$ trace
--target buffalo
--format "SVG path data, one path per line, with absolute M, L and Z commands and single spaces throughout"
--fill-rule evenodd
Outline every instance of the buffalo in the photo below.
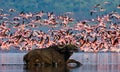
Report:
M 72 44 L 67 44 L 69 45 L 54 45 L 47 48 L 37 49 L 32 50 L 25 55 L 24 54 L 23 60 L 25 64 L 26 68 L 32 68 L 34 66 L 43 66 L 41 67 L 45 66 L 43 67 L 49 66 L 53 66 L 54 67 L 66 65 L 69 63 L 76 63 L 76 67 L 80 67 L 78 66 L 83 65 L 81 63 L 73 59 L 69 59 L 69 58 L 73 53 L 74 52 L 78 52 L 79 51 L 77 47 L 76 46 Z

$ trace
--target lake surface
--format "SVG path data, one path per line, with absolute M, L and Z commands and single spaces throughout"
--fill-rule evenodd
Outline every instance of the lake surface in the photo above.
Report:
M 75 53 L 70 57 L 75 59 L 77 60 L 83 64 L 83 65 L 77 68 L 71 69 L 67 69 L 63 67 L 55 68 L 50 67 L 44 68 L 38 68 L 36 72 L 120 72 L 120 53 Z M 25 53 L 0 53 L 0 72 L 33 72 L 31 71 L 24 70 L 23 60 L 22 60 Z
M 119 5 L 120 1 L 120 0 L 113 0 L 115 1 L 111 0 L 67 0 L 63 1 L 59 0 L 55 1 L 57 0 L 19 0 L 21 1 L 17 0 L 1 0 L 0 5 L 0 9 L 4 9 L 5 11 L 3 12 L 5 12 L 12 8 L 19 12 L 38 12 L 43 10 L 45 12 L 53 12 L 59 15 L 60 14 L 62 14 L 66 12 L 72 12 L 74 13 L 73 16 L 74 17 L 78 19 L 79 20 L 90 19 L 94 17 L 97 17 L 98 15 L 102 16 L 100 15 L 106 14 L 113 11 L 116 11 L 120 13 L 120 10 L 116 8 Z M 92 17 L 91 18 L 90 11 L 93 10 L 97 10 L 97 12 L 94 13 Z M 105 9 L 105 11 L 101 11 L 101 12 L 98 10 L 102 9 L 100 8 Z M 100 6 L 95 8 L 96 5 L 100 5 Z M 104 3 L 107 2 L 106 4 Z

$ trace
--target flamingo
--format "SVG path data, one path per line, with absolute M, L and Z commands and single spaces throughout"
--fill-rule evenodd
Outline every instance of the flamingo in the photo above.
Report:
M 120 9 L 120 4 L 116 7 L 119 9 Z

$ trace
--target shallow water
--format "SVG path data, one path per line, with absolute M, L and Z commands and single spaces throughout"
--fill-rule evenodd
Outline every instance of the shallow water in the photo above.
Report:
M 24 68 L 23 61 L 24 60 L 22 60 L 25 53 L 0 53 L 0 72 L 120 72 L 120 53 L 75 53 L 70 57 L 75 59 L 77 60 L 83 64 L 83 65 L 77 68 L 72 69 L 68 69 L 64 67 L 52 68 L 54 67 L 38 68 L 34 69 L 37 71 L 29 71 L 22 69 Z

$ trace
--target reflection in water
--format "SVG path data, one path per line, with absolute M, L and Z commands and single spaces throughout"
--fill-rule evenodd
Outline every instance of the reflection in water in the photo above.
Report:
M 101 64 L 97 65 L 85 65 L 81 66 L 79 69 L 75 69 L 71 72 L 76 72 L 74 71 L 79 72 L 120 72 L 120 65 L 108 64 Z
M 6 64 L 4 65 L 0 65 L 0 72 L 24 72 L 23 67 L 23 65 L 19 64 L 20 65 L 16 64 L 18 65 Z
M 70 72 L 69 69 L 64 66 L 54 67 L 50 66 L 46 67 L 35 67 L 35 66 L 27 70 L 24 71 L 27 72 Z
M 34 67 L 28 70 L 25 70 L 24 67 L 22 57 L 23 59 L 24 53 L 20 53 L 22 54 L 18 53 L 14 54 L 15 53 L 3 53 L 5 54 L 0 53 L 0 72 L 120 72 L 120 53 L 78 53 L 72 54 L 74 55 L 70 58 L 73 58 L 77 60 L 83 64 L 83 65 L 77 68 L 69 69 L 71 68 L 66 68 L 65 66 L 59 67 Z
M 119 65 L 115 64 L 100 64 L 96 65 L 86 64 L 88 65 L 84 65 L 80 67 L 72 69 L 69 69 L 63 66 L 57 67 L 50 67 L 52 66 L 46 67 L 40 67 L 32 68 L 28 70 L 22 69 L 25 67 L 22 65 L 2 65 L 4 66 L 0 65 L 0 72 L 120 72 L 120 65 L 118 64 Z

